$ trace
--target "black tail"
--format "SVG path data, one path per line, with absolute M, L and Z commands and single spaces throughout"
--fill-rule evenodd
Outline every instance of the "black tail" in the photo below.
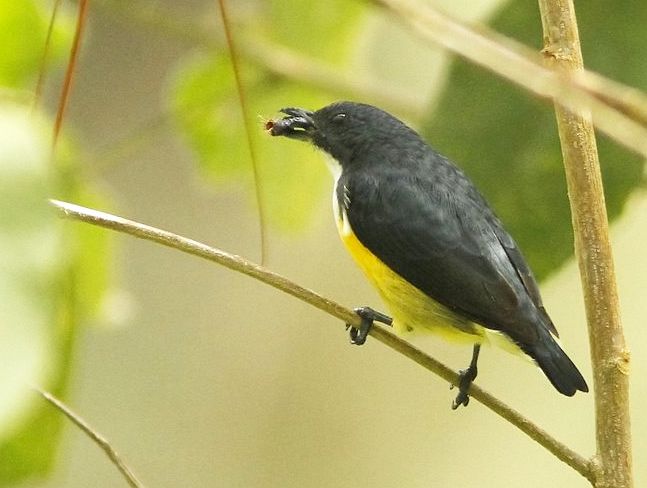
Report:
M 577 368 L 551 335 L 549 331 L 542 328 L 540 333 L 542 337 L 532 346 L 522 347 L 536 362 L 556 389 L 561 393 L 568 396 L 572 396 L 578 391 L 589 392 L 586 382 Z

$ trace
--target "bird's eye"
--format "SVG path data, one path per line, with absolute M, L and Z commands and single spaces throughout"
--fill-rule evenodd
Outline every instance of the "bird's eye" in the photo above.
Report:
M 332 117 L 332 121 L 336 123 L 340 123 L 344 121 L 346 117 L 346 114 L 344 113 L 337 113 Z

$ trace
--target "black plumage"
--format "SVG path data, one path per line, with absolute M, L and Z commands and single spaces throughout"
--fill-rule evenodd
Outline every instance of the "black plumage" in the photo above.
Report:
M 273 134 L 309 140 L 337 160 L 342 170 L 336 185 L 337 202 L 357 239 L 386 265 L 419 290 L 462 318 L 503 333 L 535 360 L 558 391 L 570 396 L 577 390 L 588 391 L 586 381 L 552 336 L 558 334 L 542 303 L 537 284 L 518 247 L 477 189 L 462 171 L 432 148 L 413 130 L 391 115 L 370 105 L 342 101 L 313 112 L 296 109 L 284 109 L 288 116 L 271 129 Z

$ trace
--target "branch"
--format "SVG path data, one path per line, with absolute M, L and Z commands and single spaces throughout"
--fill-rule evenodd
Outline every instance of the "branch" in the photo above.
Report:
M 35 109 L 40 102 L 47 71 L 52 41 L 53 28 L 57 17 L 61 1 L 62 0 L 55 0 L 49 22 L 43 52 L 42 54 L 38 71 L 38 77 L 36 86 L 34 93 L 32 105 L 32 109 Z
M 590 120 L 557 104 L 555 108 L 564 162 L 575 237 L 575 249 L 578 260 L 583 287 L 589 334 L 595 393 L 597 454 L 600 469 L 594 487 L 629 488 L 633 487 L 629 401 L 629 353 L 626 347 L 619 315 L 619 307 L 611 246 L 609 241 L 607 216 L 594 131 Z M 539 0 L 545 41 L 546 63 L 557 70 L 567 73 L 581 71 L 583 63 L 574 8 L 572 0 Z
M 50 393 L 42 390 L 38 388 L 34 388 L 41 396 L 66 416 L 103 450 L 110 460 L 117 468 L 132 488 L 143 488 L 144 486 L 136 477 L 132 471 L 111 446 L 108 441 L 77 414 Z
M 422 36 L 467 59 L 519 85 L 541 97 L 550 99 L 571 110 L 586 113 L 590 112 L 595 125 L 612 138 L 641 155 L 647 156 L 647 128 L 642 125 L 647 119 L 647 96 L 634 89 L 623 87 L 618 83 L 609 81 L 600 75 L 582 71 L 574 75 L 570 72 L 556 71 L 543 66 L 540 56 L 529 47 L 482 26 L 477 30 L 433 8 L 430 4 L 409 0 L 371 0 L 374 4 L 383 7 L 397 15 Z
M 534 50 L 481 25 L 478 30 L 436 10 L 429 4 L 406 8 L 406 0 L 367 0 L 372 3 L 392 11 L 414 26 L 423 36 L 488 69 L 503 76 L 541 96 L 570 98 L 580 108 L 589 109 L 589 101 L 594 100 L 602 121 L 594 120 L 595 124 L 613 129 L 610 135 L 629 147 L 644 154 L 645 145 L 640 144 L 647 131 L 639 127 L 647 125 L 647 95 L 639 90 L 609 79 L 597 73 L 584 70 L 567 78 L 557 76 L 542 66 L 540 58 Z M 357 77 L 357 74 L 303 55 L 294 49 L 284 47 L 254 33 L 241 41 L 241 53 L 272 73 L 330 91 L 340 96 L 367 99 L 378 105 L 420 121 L 426 108 L 410 96 L 395 95 L 380 84 L 379 80 Z M 154 28 L 178 39 L 220 49 L 223 47 L 211 30 L 199 21 L 144 2 L 126 2 L 118 0 L 101 0 L 96 4 L 119 15 L 125 20 Z M 499 62 L 499 50 L 504 53 L 505 62 Z M 424 20 L 418 14 L 418 10 L 425 13 Z M 530 64 L 532 71 L 525 70 Z
M 426 107 L 414 96 L 409 96 L 393 93 L 392 89 L 387 88 L 379 79 L 369 78 L 347 69 L 331 65 L 311 57 L 307 57 L 295 50 L 283 46 L 256 34 L 251 36 L 243 37 L 241 45 L 241 52 L 251 60 L 271 72 L 279 76 L 306 83 L 311 86 L 326 90 L 340 97 L 364 100 L 371 100 L 374 104 L 399 113 L 416 121 L 421 121 L 426 113 Z
M 266 220 L 266 215 L 262 187 L 262 179 L 259 172 L 259 164 L 257 154 L 256 145 L 253 137 L 256 127 L 251 116 L 245 89 L 245 84 L 242 79 L 237 45 L 232 34 L 227 8 L 225 0 L 218 0 L 219 11 L 224 31 L 231 64 L 236 86 L 236 90 L 243 123 L 252 170 L 254 184 L 256 204 L 258 212 L 259 222 L 259 229 L 261 253 L 261 264 L 265 263 L 267 255 Z
M 57 200 L 49 200 L 53 207 L 64 216 L 71 219 L 110 229 L 144 239 L 214 262 L 230 269 L 247 275 L 301 300 L 349 324 L 360 326 L 360 320 L 357 314 L 339 304 L 243 258 L 172 233 L 106 213 Z M 558 441 L 528 419 L 476 385 L 472 385 L 469 392 L 472 398 L 478 401 L 518 428 L 558 458 L 591 481 L 593 474 L 591 462 Z M 377 325 L 369 331 L 372 337 L 398 352 L 454 385 L 458 384 L 458 374 L 440 362 L 411 345 L 384 328 Z
M 52 152 L 56 147 L 60 131 L 61 130 L 72 87 L 76 66 L 78 61 L 81 42 L 87 17 L 88 0 L 80 0 L 78 8 L 77 20 L 73 42 L 70 51 L 70 55 L 66 70 L 60 97 L 55 122 L 52 143 Z

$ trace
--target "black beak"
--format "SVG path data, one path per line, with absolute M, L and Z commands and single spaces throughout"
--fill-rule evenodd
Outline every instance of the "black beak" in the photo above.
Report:
M 272 136 L 283 136 L 295 139 L 304 140 L 309 140 L 316 127 L 313 118 L 313 112 L 298 108 L 283 108 L 279 111 L 287 115 L 287 116 L 279 120 L 271 120 L 266 123 L 266 128 Z

